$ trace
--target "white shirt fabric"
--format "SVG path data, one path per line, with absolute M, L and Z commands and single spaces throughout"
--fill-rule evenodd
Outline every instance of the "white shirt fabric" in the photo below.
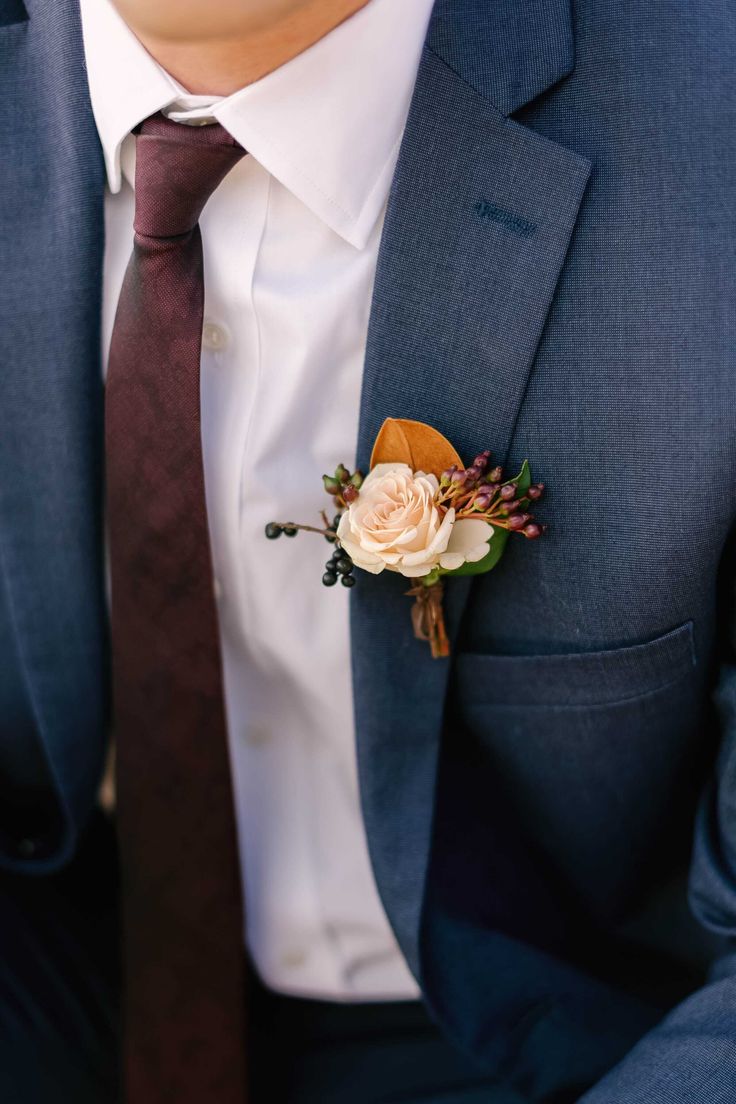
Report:
M 433 0 L 374 0 L 320 41 L 272 74 L 226 98 L 189 96 L 147 53 L 107 0 L 80 0 L 91 101 L 107 167 L 103 304 L 103 364 L 107 358 L 115 311 L 133 237 L 135 143 L 131 128 L 158 110 L 189 124 L 215 117 L 248 152 L 212 196 L 202 215 L 205 285 L 201 396 L 204 469 L 223 657 L 226 711 L 247 911 L 246 942 L 260 976 L 269 987 L 291 994 L 350 1001 L 415 998 L 419 994 L 383 912 L 370 866 L 358 795 L 351 675 L 347 588 L 324 589 L 320 580 L 332 547 L 312 534 L 267 542 L 263 528 L 270 519 L 317 521 L 319 509 L 332 505 L 321 486 L 321 474 L 355 462 L 359 401 L 372 288 L 386 202 Z

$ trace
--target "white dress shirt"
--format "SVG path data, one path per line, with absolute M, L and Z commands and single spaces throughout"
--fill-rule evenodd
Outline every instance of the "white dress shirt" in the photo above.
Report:
M 368 856 L 357 785 L 347 588 L 324 589 L 320 580 L 332 548 L 315 535 L 267 542 L 263 527 L 271 519 L 317 521 L 318 509 L 331 506 L 320 480 L 340 462 L 354 466 L 362 372 L 373 281 L 385 206 L 433 0 L 374 0 L 309 49 L 266 77 L 226 98 L 190 96 L 151 58 L 107 0 L 80 0 L 91 101 L 107 165 L 103 307 L 103 364 L 107 354 L 122 278 L 132 249 L 135 148 L 132 127 L 159 110 L 184 123 L 216 118 L 248 152 L 217 189 L 201 216 L 205 275 L 205 315 L 201 364 L 203 457 L 224 668 L 225 697 L 247 913 L 246 943 L 264 983 L 282 992 L 341 1000 L 407 999 L 419 995 L 380 904 Z

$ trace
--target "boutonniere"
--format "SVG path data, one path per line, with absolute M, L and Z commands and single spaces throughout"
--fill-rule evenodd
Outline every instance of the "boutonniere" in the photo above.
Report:
M 421 422 L 386 419 L 374 444 L 368 475 L 350 471 L 341 463 L 332 476 L 323 476 L 324 488 L 333 499 L 335 514 L 331 522 L 325 511 L 321 511 L 322 527 L 288 522 L 269 522 L 265 535 L 270 539 L 305 531 L 319 534 L 336 547 L 321 579 L 326 587 L 334 586 L 339 578 L 345 587 L 355 586 L 355 567 L 373 575 L 389 570 L 413 580 L 407 594 L 415 599 L 412 614 L 415 636 L 429 642 L 434 658 L 450 654 L 442 607 L 444 580 L 454 576 L 472 576 L 490 572 L 502 558 L 509 535 L 516 533 L 528 539 L 540 538 L 546 527 L 536 521 L 529 509 L 543 494 L 544 484 L 533 484 L 527 460 L 516 477 L 507 479 L 501 467 L 491 467 L 491 451 L 482 451 L 467 468 L 454 448 L 439 432 Z

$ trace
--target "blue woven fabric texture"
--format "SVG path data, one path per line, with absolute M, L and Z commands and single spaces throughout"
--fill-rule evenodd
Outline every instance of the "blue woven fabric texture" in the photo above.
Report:
M 526 456 L 548 492 L 541 510 L 551 529 L 542 542 L 514 541 L 496 572 L 446 588 L 453 660 L 435 662 L 411 633 L 404 580 L 381 576 L 352 591 L 352 646 L 361 795 L 370 850 L 382 901 L 435 1020 L 490 1078 L 534 1104 L 733 1104 L 736 1094 L 736 807 L 736 675 L 733 634 L 733 526 L 736 495 L 736 233 L 736 9 L 730 0 L 437 0 L 388 205 L 372 306 L 358 445 L 363 466 L 384 417 L 416 418 L 437 426 L 469 461 L 484 446 L 515 471 Z M 106 734 L 106 629 L 102 592 L 99 325 L 103 166 L 86 92 L 76 3 L 0 2 L 0 245 L 3 257 L 0 308 L 0 794 L 26 794 L 21 808 L 0 800 L 0 862 L 14 869 L 40 871 L 66 859 L 94 801 Z

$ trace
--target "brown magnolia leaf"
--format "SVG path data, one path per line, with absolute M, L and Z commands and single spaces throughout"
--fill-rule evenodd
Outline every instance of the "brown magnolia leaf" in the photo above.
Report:
M 461 458 L 447 439 L 432 427 L 420 422 L 409 420 L 388 418 L 384 422 L 375 442 L 370 462 L 371 468 L 380 463 L 404 463 L 410 466 L 413 471 L 421 471 L 434 474 L 439 478 L 442 472 L 454 465 L 460 468 L 464 467 Z

